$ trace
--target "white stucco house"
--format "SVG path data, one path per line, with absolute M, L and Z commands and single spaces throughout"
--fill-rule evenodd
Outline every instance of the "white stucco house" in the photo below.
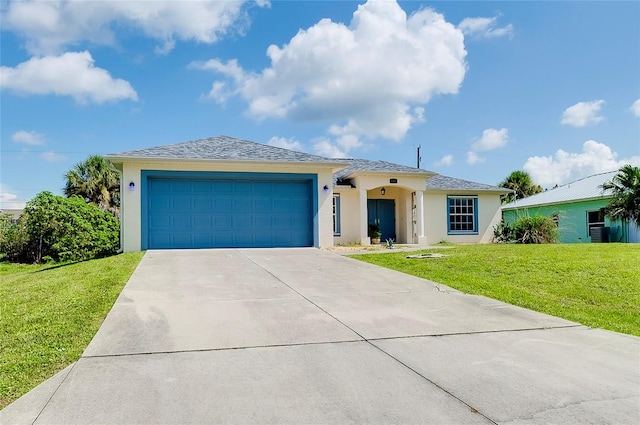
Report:
M 494 226 L 500 221 L 500 195 L 509 191 L 503 188 L 451 178 L 420 169 L 387 162 L 351 159 L 331 159 L 225 136 L 113 154 L 105 156 L 121 171 L 121 238 L 124 251 L 155 249 L 234 247 L 326 247 L 349 243 L 369 244 L 369 224 L 376 224 L 382 233 L 382 240 L 390 238 L 399 243 L 428 244 L 443 241 L 470 243 L 491 241 Z

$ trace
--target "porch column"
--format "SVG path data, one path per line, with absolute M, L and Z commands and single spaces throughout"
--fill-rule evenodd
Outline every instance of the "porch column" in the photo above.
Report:
M 360 242 L 361 245 L 366 246 L 370 245 L 370 240 L 368 236 L 368 222 L 367 199 L 367 190 L 360 189 L 359 192 L 359 206 Z
M 417 228 L 416 230 L 418 242 L 419 245 L 427 245 L 427 239 L 425 235 L 424 218 L 424 192 L 419 189 L 416 193 L 416 222 Z

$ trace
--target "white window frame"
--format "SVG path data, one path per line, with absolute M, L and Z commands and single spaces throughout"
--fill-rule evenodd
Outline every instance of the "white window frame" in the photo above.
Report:
M 447 195 L 447 200 L 446 204 L 447 212 L 447 234 L 452 235 L 478 235 L 478 195 Z M 452 217 L 471 217 L 472 229 L 452 229 Z M 460 200 L 460 205 L 456 205 L 458 200 Z M 454 205 L 450 205 L 452 201 L 454 201 Z M 457 208 L 461 211 L 456 211 Z M 452 207 L 455 209 L 452 211 Z
M 334 193 L 332 198 L 333 212 L 333 236 L 341 236 L 341 224 L 340 201 L 340 193 Z

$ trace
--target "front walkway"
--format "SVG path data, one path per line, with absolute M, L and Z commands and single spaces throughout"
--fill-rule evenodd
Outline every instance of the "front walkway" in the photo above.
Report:
M 478 296 L 465 295 L 441 285 L 316 249 L 148 251 L 81 360 L 0 412 L 1 424 L 179 424 L 198 423 L 271 424 L 410 423 L 463 424 L 587 423 L 640 424 L 640 339 L 587 327 Z

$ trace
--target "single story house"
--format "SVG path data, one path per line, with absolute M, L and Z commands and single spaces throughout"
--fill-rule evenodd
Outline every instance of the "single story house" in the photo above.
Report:
M 121 171 L 121 238 L 124 251 L 156 249 L 229 247 L 326 247 L 350 243 L 369 244 L 369 224 L 376 224 L 382 232 L 382 240 L 391 239 L 399 243 L 424 244 L 445 241 L 470 243 L 491 241 L 494 226 L 500 221 L 500 197 L 507 189 L 442 176 L 432 172 L 382 161 L 347 159 L 332 159 L 224 136 L 119 153 L 105 156 Z
M 597 242 L 640 242 L 640 230 L 632 223 L 617 221 L 612 221 L 605 215 L 604 210 L 611 198 L 611 192 L 602 190 L 601 185 L 610 180 L 616 175 L 617 171 L 613 171 L 594 175 L 503 205 L 502 210 L 505 222 L 512 223 L 519 217 L 525 215 L 531 216 L 540 215 L 551 217 L 558 225 L 560 243 Z

